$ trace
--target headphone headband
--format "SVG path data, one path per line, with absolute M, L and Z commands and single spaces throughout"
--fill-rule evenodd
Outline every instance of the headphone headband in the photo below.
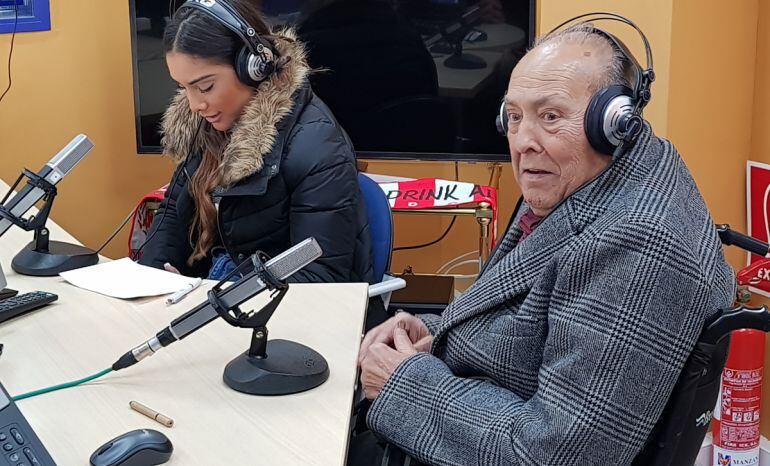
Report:
M 224 0 L 187 0 L 180 8 L 189 8 L 201 11 L 234 33 L 240 38 L 243 44 L 237 53 L 234 62 L 235 71 L 240 81 L 249 86 L 257 87 L 275 71 L 275 59 L 278 55 L 272 44 L 260 37 L 256 30 L 250 25 L 234 7 Z
M 268 46 L 252 27 L 248 23 L 234 8 L 224 1 L 210 0 L 187 0 L 179 9 L 190 8 L 199 10 L 205 12 L 216 19 L 224 26 L 228 28 L 238 36 L 248 48 L 252 54 L 263 54 L 264 47 Z
M 592 21 L 599 21 L 603 20 L 620 22 L 628 25 L 635 29 L 642 40 L 645 49 L 646 61 L 646 67 L 643 71 L 649 71 L 653 70 L 653 59 L 650 45 L 646 36 L 640 28 L 632 21 L 624 16 L 609 12 L 591 12 L 571 18 L 561 23 L 547 33 L 545 37 L 549 36 L 566 25 L 581 19 L 577 24 L 589 23 Z M 617 44 L 618 40 L 611 34 L 598 28 L 594 28 L 602 33 L 611 37 L 611 41 Z M 632 54 L 629 58 L 633 58 Z
M 616 49 L 620 51 L 631 64 L 635 71 L 636 77 L 633 88 L 636 111 L 640 112 L 651 98 L 650 87 L 655 78 L 653 67 L 653 58 L 649 41 L 641 29 L 631 20 L 615 13 L 601 11 L 582 14 L 562 22 L 546 34 L 546 38 L 566 25 L 573 23 L 577 25 L 589 25 L 594 33 L 600 35 L 611 42 Z M 632 27 L 638 34 L 642 41 L 645 50 L 646 68 L 642 68 L 633 54 L 623 42 L 614 35 L 589 23 L 594 21 L 616 21 Z

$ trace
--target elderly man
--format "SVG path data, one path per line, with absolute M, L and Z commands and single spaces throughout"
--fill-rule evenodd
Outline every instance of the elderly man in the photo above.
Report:
M 646 122 L 632 147 L 615 159 L 594 149 L 585 135 L 584 116 L 590 99 L 600 88 L 624 82 L 628 66 L 612 41 L 587 25 L 579 25 L 548 36 L 524 57 L 513 71 L 505 98 L 509 145 L 514 173 L 526 202 L 479 279 L 439 316 L 411 316 L 403 312 L 366 334 L 359 359 L 363 391 L 373 402 L 366 419 L 370 430 L 394 452 L 403 452 L 420 462 L 439 465 L 505 465 L 630 464 L 644 445 L 709 314 L 732 303 L 735 283 L 706 207 L 691 176 L 672 144 L 655 136 Z

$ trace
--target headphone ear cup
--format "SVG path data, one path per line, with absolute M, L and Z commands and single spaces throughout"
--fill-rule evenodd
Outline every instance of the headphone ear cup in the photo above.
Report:
M 508 131 L 508 119 L 505 110 L 505 104 L 504 100 L 501 104 L 499 112 L 496 118 L 496 126 L 497 130 L 502 136 L 506 136 Z
M 247 46 L 243 46 L 239 51 L 236 57 L 235 67 L 238 78 L 245 84 L 253 87 L 257 87 L 273 73 L 275 69 L 275 64 L 272 58 L 274 54 L 267 48 L 260 48 L 261 54 L 253 55 Z
M 249 71 L 249 63 L 252 55 L 248 47 L 243 45 L 236 56 L 234 66 L 238 79 L 245 85 L 253 87 L 256 87 L 260 84 L 252 78 Z
M 594 149 L 603 154 L 612 155 L 615 150 L 623 141 L 628 121 L 635 116 L 634 111 L 633 93 L 627 86 L 613 85 L 599 91 L 592 98 L 585 113 L 584 122 L 584 128 L 588 141 Z

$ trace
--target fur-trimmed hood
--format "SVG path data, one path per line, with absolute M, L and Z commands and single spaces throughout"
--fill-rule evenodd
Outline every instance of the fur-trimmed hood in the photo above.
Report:
M 276 47 L 279 55 L 291 57 L 284 69 L 272 76 L 260 85 L 247 105 L 225 148 L 222 163 L 223 167 L 221 184 L 227 187 L 261 170 L 264 162 L 264 157 L 272 148 L 278 135 L 278 123 L 292 112 L 293 96 L 306 80 L 310 70 L 307 62 L 305 46 L 298 41 L 294 30 L 287 29 L 277 33 Z M 164 115 L 161 124 L 164 155 L 171 156 L 178 165 L 183 161 L 192 147 L 191 153 L 200 153 L 208 141 L 215 141 L 222 135 L 205 120 L 193 145 L 191 146 L 202 117 L 190 110 L 184 91 L 179 90 Z

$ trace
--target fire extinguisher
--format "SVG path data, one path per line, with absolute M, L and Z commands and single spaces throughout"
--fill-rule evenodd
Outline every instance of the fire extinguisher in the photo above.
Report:
M 722 375 L 719 398 L 716 405 L 712 424 L 713 444 L 713 466 L 759 465 L 760 410 L 765 339 L 765 333 L 759 330 L 743 329 L 732 332 L 728 356 Z M 738 274 L 738 301 L 745 303 L 749 300 L 748 285 L 755 285 L 770 276 L 764 271 L 770 269 L 770 260 L 764 259 L 752 264 Z

